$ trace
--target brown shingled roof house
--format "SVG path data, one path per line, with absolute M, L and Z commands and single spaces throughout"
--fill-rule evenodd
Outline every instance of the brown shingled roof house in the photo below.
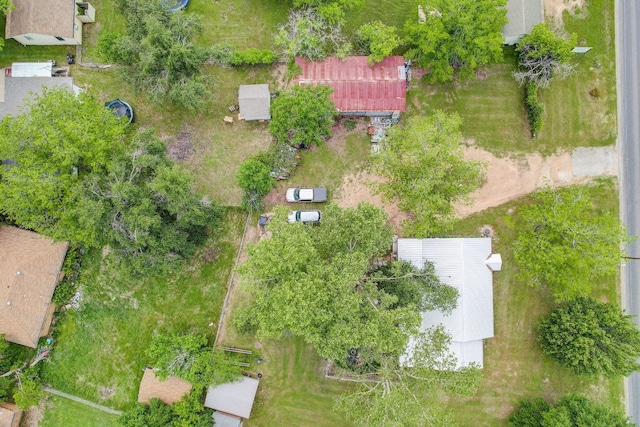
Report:
M 7 13 L 5 33 L 5 38 L 12 38 L 24 45 L 82 45 L 82 24 L 95 22 L 95 9 L 87 2 L 72 0 L 12 0 L 14 8 Z
M 148 404 L 151 398 L 156 398 L 169 405 L 177 402 L 181 400 L 183 396 L 189 393 L 192 387 L 191 383 L 174 376 L 169 376 L 165 381 L 161 381 L 156 377 L 152 368 L 146 368 L 141 382 L 138 397 L 138 402 Z
M 4 402 L 0 402 L 0 427 L 18 427 L 20 423 L 22 417 L 23 411 L 19 409 L 16 405 L 10 403 Z
M 4 334 L 7 341 L 35 348 L 40 337 L 47 335 L 55 306 L 51 301 L 53 293 L 61 275 L 61 269 L 68 246 L 67 242 L 54 242 L 50 239 L 36 233 L 13 227 L 0 226 L 0 334 Z

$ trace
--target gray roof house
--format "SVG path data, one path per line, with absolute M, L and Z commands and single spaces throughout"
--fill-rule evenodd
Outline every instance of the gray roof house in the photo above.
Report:
M 271 98 L 269 90 L 268 84 L 257 84 L 253 85 L 239 85 L 239 113 L 242 118 L 247 121 L 256 120 L 271 120 L 270 107 L 270 102 Z
M 501 267 L 501 257 L 497 254 L 492 255 L 491 238 L 454 238 L 408 239 L 399 238 L 397 244 L 398 259 L 408 261 L 417 267 L 422 267 L 426 261 L 433 262 L 436 274 L 442 282 L 458 289 L 459 295 L 457 307 L 448 316 L 439 311 L 422 312 L 422 330 L 424 331 L 441 323 L 452 337 L 449 350 L 457 359 L 457 368 L 474 363 L 483 368 L 483 339 L 494 337 L 493 294 L 493 271 L 499 271 Z M 406 354 L 401 359 L 401 363 L 409 364 L 413 344 L 410 341 Z
M 44 88 L 57 89 L 63 89 L 78 95 L 81 90 L 78 86 L 74 85 L 72 77 L 51 77 L 51 71 L 52 67 L 50 62 L 42 62 L 40 63 L 14 63 L 11 68 L 5 68 L 2 73 L 0 69 L 0 120 L 8 115 L 16 115 L 22 113 L 21 108 L 29 98 L 43 93 Z
M 215 411 L 213 415 L 216 426 L 229 427 L 238 427 L 242 425 L 242 420 L 249 418 L 259 383 L 258 379 L 243 376 L 239 381 L 209 387 L 206 396 L 204 406 Z
M 503 27 L 502 34 L 504 38 L 504 44 L 509 45 L 514 45 L 520 41 L 525 35 L 529 34 L 534 26 L 540 23 L 544 22 L 544 17 L 543 0 L 508 0 L 507 7 L 507 24 Z

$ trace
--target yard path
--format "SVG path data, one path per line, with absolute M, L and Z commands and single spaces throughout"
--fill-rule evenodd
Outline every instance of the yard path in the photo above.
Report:
M 42 386 L 42 390 L 48 393 L 63 397 L 74 401 L 97 409 L 106 412 L 116 415 L 120 415 L 123 413 L 114 409 L 97 404 L 79 397 L 71 395 L 61 391 L 47 387 Z

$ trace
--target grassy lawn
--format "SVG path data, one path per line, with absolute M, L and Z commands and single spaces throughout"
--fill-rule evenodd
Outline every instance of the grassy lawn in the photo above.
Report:
M 579 45 L 594 47 L 588 54 L 575 54 L 573 60 L 576 65 L 575 72 L 566 79 L 553 81 L 548 89 L 540 90 L 540 100 L 545 105 L 544 126 L 535 139 L 531 138 L 528 129 L 524 104 L 524 89 L 519 87 L 511 75 L 516 63 L 513 48 L 505 48 L 505 62 L 488 68 L 485 77 L 458 84 L 431 85 L 414 80 L 408 92 L 409 115 L 429 114 L 438 109 L 452 112 L 457 111 L 464 120 L 462 131 L 465 137 L 472 139 L 481 147 L 498 153 L 517 152 L 539 152 L 547 154 L 580 146 L 600 146 L 613 144 L 617 133 L 615 83 L 615 51 L 614 47 L 613 0 L 589 0 L 590 13 L 582 13 L 574 17 L 565 15 L 567 30 L 578 34 Z M 592 97 L 588 91 L 597 86 L 602 94 L 596 98 Z
M 210 249 L 220 254 L 215 262 L 207 262 L 199 255 L 181 270 L 160 277 L 130 278 L 113 269 L 101 269 L 100 254 L 94 253 L 84 261 L 85 271 L 81 281 L 83 294 L 82 309 L 66 311 L 56 326 L 55 344 L 50 363 L 43 366 L 43 381 L 58 389 L 110 407 L 122 408 L 137 400 L 138 385 L 147 362 L 144 354 L 155 331 L 180 333 L 186 331 L 208 334 L 213 340 L 230 273 L 234 262 L 245 219 L 244 212 L 232 210 L 227 214 L 223 226 L 202 250 Z
M 534 289 L 515 279 L 517 269 L 511 248 L 520 224 L 517 217 L 518 206 L 527 202 L 525 198 L 466 218 L 455 228 L 458 236 L 478 236 L 480 227 L 485 224 L 491 225 L 495 231 L 493 251 L 502 255 L 503 263 L 502 271 L 494 273 L 494 299 L 495 337 L 485 341 L 484 365 L 484 381 L 478 394 L 473 398 L 463 401 L 452 401 L 451 405 L 461 425 L 488 426 L 506 425 L 505 417 L 509 415 L 519 398 L 541 396 L 548 399 L 554 399 L 570 392 L 578 392 L 613 408 L 621 409 L 623 396 L 622 380 L 578 376 L 542 354 L 537 343 L 536 325 L 539 319 L 555 308 L 550 291 L 542 288 Z M 611 194 L 617 194 L 617 185 L 614 179 L 601 182 L 595 204 L 603 210 L 618 215 L 618 199 Z M 619 300 L 618 290 L 619 276 L 609 276 L 600 281 L 592 296 L 612 301 Z
M 259 342 L 251 335 L 237 333 L 231 322 L 234 310 L 247 302 L 248 296 L 240 287 L 235 287 L 230 300 L 230 311 L 225 320 L 225 327 L 221 345 L 248 349 L 254 352 L 253 356 L 262 358 L 264 362 L 257 364 L 253 358 L 249 370 L 263 374 L 252 411 L 251 418 L 244 423 L 247 427 L 311 426 L 318 427 L 343 426 L 347 427 L 351 425 L 331 412 L 333 397 L 349 389 L 351 385 L 324 378 L 323 362 L 312 347 L 306 344 L 299 338 L 286 338 Z
M 145 360 L 144 353 L 154 331 L 192 331 L 214 335 L 246 214 L 233 210 L 226 216 L 223 228 L 206 244 L 209 249 L 221 248 L 218 261 L 206 264 L 200 255 L 184 269 L 165 276 L 134 279 L 103 267 L 99 253 L 90 253 L 84 261 L 83 308 L 63 314 L 56 325 L 56 345 L 49 364 L 43 364 L 44 383 L 104 405 L 122 409 L 135 402 Z M 594 47 L 592 51 L 576 58 L 576 74 L 540 92 L 545 108 L 544 127 L 536 139 L 529 138 L 523 102 L 524 92 L 510 75 L 516 63 L 512 51 L 507 49 L 504 62 L 489 68 L 486 77 L 457 85 L 431 85 L 414 80 L 408 93 L 408 116 L 429 114 L 436 109 L 459 112 L 464 119 L 463 134 L 484 148 L 499 153 L 539 151 L 546 154 L 579 146 L 600 146 L 615 142 L 616 109 L 613 34 L 613 0 L 589 0 L 590 12 L 577 17 L 565 16 L 567 30 L 578 33 L 581 45 Z M 514 213 L 521 200 L 464 219 L 456 230 L 460 236 L 475 236 L 480 225 L 491 224 L 496 231 L 495 250 L 503 255 L 503 271 L 495 274 L 495 337 L 485 344 L 485 377 L 481 391 L 474 398 L 450 403 L 461 425 L 502 426 L 519 397 L 542 395 L 551 399 L 570 391 L 579 391 L 601 402 L 621 408 L 622 382 L 578 377 L 540 354 L 534 328 L 538 319 L 553 308 L 551 297 L 544 289 L 533 289 L 517 282 L 511 247 L 518 225 Z M 114 69 L 99 71 L 71 66 L 75 82 L 102 102 L 117 98 L 126 99 L 136 111 L 136 126 L 150 126 L 169 144 L 183 131 L 192 134 L 193 154 L 183 165 L 195 174 L 197 190 L 228 206 L 239 205 L 242 196 L 234 178 L 239 164 L 256 153 L 267 149 L 271 141 L 267 123 L 245 122 L 224 123 L 222 119 L 236 103 L 239 84 L 269 83 L 272 91 L 281 86 L 282 67 L 204 68 L 213 95 L 204 111 L 196 114 L 152 102 L 122 81 Z M 223 344 L 252 349 L 266 361 L 248 368 L 264 375 L 248 426 L 310 425 L 315 426 L 349 425 L 330 412 L 332 398 L 351 386 L 324 379 L 321 358 L 298 338 L 257 343 L 251 336 L 239 336 L 228 326 Z M 277 0 L 192 1 L 186 11 L 203 14 L 205 31 L 198 41 L 206 45 L 228 43 L 238 48 L 271 48 L 271 32 L 287 18 L 286 6 Z M 279 195 L 290 185 L 322 185 L 329 188 L 330 196 L 338 189 L 343 176 L 357 170 L 367 161 L 370 145 L 361 128 L 344 136 L 344 143 L 323 145 L 305 153 L 293 178 L 278 184 Z M 376 19 L 401 28 L 405 20 L 416 15 L 415 9 L 402 2 L 390 0 L 367 0 L 363 10 L 347 12 L 346 32 L 351 35 L 362 24 Z M 46 411 L 43 426 L 88 425 L 113 426 L 113 416 L 53 396 L 54 406 Z M 85 26 L 84 60 L 100 62 L 95 43 L 102 31 L 119 31 L 123 24 L 111 0 L 94 0 L 98 22 Z M 54 59 L 63 64 L 69 47 L 24 47 L 7 39 L 0 63 Z M 600 207 L 617 212 L 616 183 L 609 181 L 603 187 Z M 597 296 L 617 300 L 617 277 L 608 277 L 596 291 Z M 597 99 L 588 94 L 596 86 L 602 93 Z
M 117 416 L 90 407 L 61 397 L 50 395 L 48 398 L 49 405 L 45 412 L 44 417 L 38 426 L 45 427 L 79 426 L 88 427 L 114 427 L 120 425 L 116 422 Z

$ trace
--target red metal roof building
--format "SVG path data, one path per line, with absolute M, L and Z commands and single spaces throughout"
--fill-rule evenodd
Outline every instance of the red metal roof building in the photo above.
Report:
M 322 61 L 309 61 L 305 58 L 295 58 L 295 64 L 301 67 L 302 73 L 295 78 L 298 85 L 317 85 L 324 84 L 330 86 L 333 90 L 332 98 L 339 112 L 346 115 L 388 115 L 396 111 L 404 111 L 406 102 L 406 76 L 404 60 L 401 56 L 388 57 L 372 66 L 368 62 L 366 56 L 353 56 L 342 60 L 335 57 L 329 57 Z

